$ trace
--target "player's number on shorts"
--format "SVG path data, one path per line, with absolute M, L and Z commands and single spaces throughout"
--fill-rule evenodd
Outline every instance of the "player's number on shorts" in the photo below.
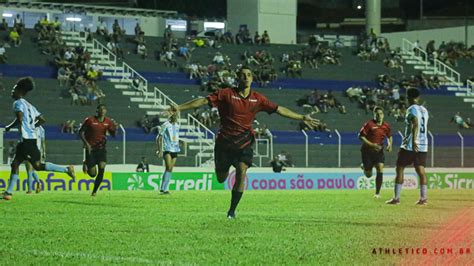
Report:
M 425 134 L 426 130 L 425 123 L 425 118 L 423 117 L 421 118 L 421 122 L 420 133 L 421 133 Z

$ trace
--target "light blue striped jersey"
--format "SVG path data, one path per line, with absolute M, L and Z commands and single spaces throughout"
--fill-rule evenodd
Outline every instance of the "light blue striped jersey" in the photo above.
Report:
M 34 107 L 34 106 L 24 99 L 21 98 L 13 102 L 13 113 L 22 112 L 23 114 L 23 118 L 21 126 L 20 141 L 24 139 L 37 139 L 37 136 L 35 124 L 36 118 L 42 114 Z
M 428 125 L 429 115 L 427 109 L 421 105 L 413 104 L 407 109 L 405 121 L 406 126 L 405 127 L 405 135 L 402 142 L 401 148 L 409 151 L 413 151 L 412 142 L 413 137 L 412 130 L 412 124 L 411 122 L 413 118 L 416 118 L 418 122 L 417 137 L 414 142 L 417 144 L 419 152 L 428 152 L 428 136 L 427 138 L 428 130 Z
M 172 124 L 171 122 L 167 121 L 162 124 L 160 128 L 159 135 L 163 137 L 163 151 L 174 152 L 180 152 L 179 141 L 179 134 L 180 126 L 178 123 Z
M 41 126 L 40 126 L 36 128 L 37 140 L 37 146 L 39 151 L 42 151 L 42 142 L 45 141 L 45 131 L 43 127 Z

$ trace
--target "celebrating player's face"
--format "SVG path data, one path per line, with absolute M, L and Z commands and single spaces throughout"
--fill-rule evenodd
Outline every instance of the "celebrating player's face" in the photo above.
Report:
M 383 122 L 384 118 L 384 114 L 382 110 L 378 109 L 375 113 L 374 116 L 375 120 L 380 123 L 381 122 Z
M 107 112 L 107 110 L 105 106 L 99 106 L 97 110 L 98 117 L 99 116 L 105 116 Z
M 239 73 L 239 82 L 240 86 L 238 87 L 242 87 L 245 88 L 250 87 L 253 80 L 253 76 L 251 71 L 248 69 L 242 69 Z

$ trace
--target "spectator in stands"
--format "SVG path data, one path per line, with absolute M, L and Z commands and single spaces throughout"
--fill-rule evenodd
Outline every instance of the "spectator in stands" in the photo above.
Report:
M 287 151 L 283 150 L 277 155 L 278 160 L 284 165 L 282 166 L 289 167 L 294 167 L 293 160 L 292 162 L 292 157 Z
M 301 61 L 295 60 L 290 60 L 286 67 L 286 75 L 287 77 L 290 76 L 293 78 L 297 77 L 302 78 L 302 70 Z
M 142 128 L 146 134 L 150 133 L 152 126 L 150 119 L 149 121 L 149 117 L 146 113 L 138 122 L 138 126 Z
M 261 40 L 262 44 L 270 44 L 270 38 L 268 33 L 266 29 L 262 35 Z
M 49 26 L 53 29 L 57 31 L 60 31 L 61 29 L 61 24 L 58 17 L 55 17 L 55 20 L 49 23 Z
M 58 69 L 57 74 L 57 78 L 59 82 L 60 87 L 63 87 L 61 86 L 65 85 L 69 84 L 69 80 L 71 73 L 70 69 L 67 67 L 62 66 Z
M 223 41 L 223 42 L 227 43 L 232 44 L 234 43 L 234 39 L 231 31 L 229 30 L 225 32 L 222 37 Z
M 216 52 L 215 56 L 214 57 L 212 62 L 216 64 L 224 64 L 224 59 L 223 55 L 219 52 Z
M 147 49 L 144 43 L 139 43 L 137 46 L 137 54 L 143 58 L 141 59 L 145 59 L 147 56 Z
M 186 43 L 185 45 L 180 47 L 179 50 L 179 55 L 183 57 L 186 61 L 187 63 L 191 58 L 191 57 L 193 49 L 191 49 L 189 48 L 189 44 Z
M 134 29 L 135 34 L 135 38 L 138 38 L 139 36 L 142 32 L 142 30 L 140 25 L 137 21 L 135 28 Z
M 136 172 L 142 172 L 146 173 L 150 172 L 149 165 L 147 161 L 146 157 L 142 157 L 140 162 L 137 166 L 136 168 Z
M 165 52 L 165 58 L 164 56 L 165 62 L 165 66 L 170 67 L 177 67 L 177 63 L 175 58 L 175 54 L 170 50 L 169 50 Z
M 460 128 L 465 129 L 469 129 L 470 127 L 470 126 L 462 117 L 460 112 L 457 112 L 453 117 L 451 120 L 451 122 L 457 123 L 455 124 Z M 470 118 L 469 121 L 470 123 Z
M 278 156 L 274 156 L 274 157 L 269 163 L 271 166 L 274 173 L 281 173 L 282 171 L 286 171 L 285 167 L 284 169 L 284 164 L 280 161 Z
M 112 53 L 117 55 L 117 49 L 114 42 L 113 42 L 111 38 L 109 38 L 109 40 L 106 45 L 106 46 Z
M 21 39 L 19 33 L 18 33 L 16 28 L 13 28 L 11 32 L 10 31 L 9 36 L 10 42 L 11 42 L 13 46 L 18 47 L 21 45 Z
M 48 19 L 47 16 L 44 16 L 39 22 L 41 26 L 46 27 L 50 26 L 48 25 L 50 24 Z
M 260 44 L 261 42 L 261 38 L 258 32 L 259 31 L 256 31 L 254 37 L 254 43 L 256 44 Z
M 61 132 L 64 133 L 75 134 L 77 133 L 80 126 L 76 124 L 76 120 L 68 120 L 62 125 L 61 130 Z
M 13 27 L 17 28 L 18 33 L 21 35 L 24 29 L 24 25 L 23 21 L 20 16 L 20 14 L 17 14 L 14 20 L 14 24 Z
M 6 54 L 6 50 L 4 46 L 4 43 L 2 42 L 0 42 L 0 64 L 4 64 L 7 63 L 7 58 L 8 58 Z
M 165 43 L 170 43 L 172 38 L 174 38 L 173 33 L 171 27 L 171 25 L 168 25 L 164 32 L 164 35 Z
M 86 74 L 86 78 L 87 78 L 89 82 L 94 83 L 99 79 L 99 74 L 93 67 L 89 67 L 89 68 Z
M 112 26 L 113 34 L 118 35 L 120 38 L 124 33 L 124 32 L 121 28 L 119 24 L 117 19 L 115 19 L 113 24 Z
M 2 18 L 2 20 L 0 24 L 0 30 L 3 31 L 7 31 L 8 29 L 8 24 L 5 18 Z
M 106 22 L 102 19 L 99 19 L 99 25 L 98 23 L 96 33 L 97 35 L 108 36 L 108 31 Z

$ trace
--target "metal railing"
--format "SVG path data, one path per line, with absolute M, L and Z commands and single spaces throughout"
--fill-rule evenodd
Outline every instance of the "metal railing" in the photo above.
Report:
M 100 51 L 99 55 L 104 55 L 108 56 L 107 64 L 113 69 L 114 77 L 117 72 L 117 56 L 104 45 L 95 39 L 93 39 L 93 50 L 97 50 Z M 94 51 L 91 52 L 94 53 Z
M 417 60 L 420 64 L 425 65 L 425 67 L 427 67 L 431 64 L 428 60 L 428 56 L 427 52 L 420 48 L 416 46 L 411 42 L 406 39 L 403 39 L 402 46 L 402 53 L 410 55 L 411 59 Z
M 442 75 L 446 77 L 450 82 L 455 83 L 456 86 L 460 87 L 461 85 L 461 78 L 459 72 L 455 71 L 455 70 L 444 63 L 437 59 L 435 59 L 434 62 L 434 67 L 435 75 Z
M 121 79 L 133 82 L 133 80 L 138 79 L 139 81 L 139 85 L 138 90 L 143 93 L 145 98 L 145 103 L 148 99 L 148 81 L 140 74 L 134 69 L 124 62 L 123 65 L 123 74 Z
M 474 91 L 474 82 L 470 80 L 467 80 L 466 85 L 467 85 L 467 89 L 468 89 L 467 93 L 473 93 Z
M 122 134 L 123 150 L 123 164 L 126 164 L 126 131 L 124 127 L 123 127 L 121 123 L 119 126 L 120 130 L 121 128 Z
M 154 106 L 162 105 L 163 106 L 168 106 L 170 105 L 177 106 L 177 105 L 173 100 L 160 90 L 156 87 L 154 87 Z
M 464 139 L 463 135 L 459 132 L 457 132 L 457 134 L 460 138 L 461 144 L 461 167 L 464 167 Z
M 270 156 L 270 143 L 271 143 L 270 139 L 256 139 L 255 144 L 254 157 L 257 157 L 259 161 L 259 166 L 262 167 L 262 162 L 263 158 L 273 158 L 271 157 Z M 260 145 L 265 145 L 264 152 L 264 153 L 261 152 Z
M 195 137 L 197 137 L 199 145 L 199 150 L 195 157 L 195 166 L 201 166 L 203 163 L 203 158 L 208 157 L 213 157 L 214 144 L 215 138 L 215 134 L 203 124 L 195 118 L 189 113 L 187 121 L 189 126 L 188 133 L 191 133 Z

